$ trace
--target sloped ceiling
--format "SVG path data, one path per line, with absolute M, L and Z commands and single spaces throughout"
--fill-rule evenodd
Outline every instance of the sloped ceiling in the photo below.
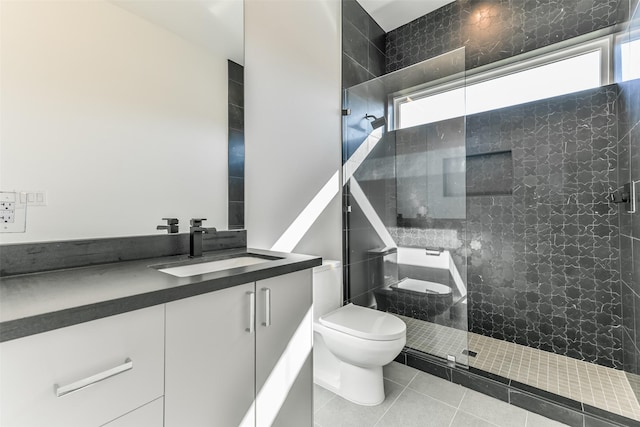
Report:
M 414 20 L 415 19 L 452 2 L 451 0 L 357 0 L 360 4 L 385 31 L 388 32 Z
M 243 14 L 243 0 L 109 0 L 114 4 L 154 24 L 162 27 L 207 50 L 217 56 L 222 56 L 242 65 L 244 61 Z

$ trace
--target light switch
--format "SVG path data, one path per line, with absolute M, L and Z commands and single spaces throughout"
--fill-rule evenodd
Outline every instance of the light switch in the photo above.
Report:
M 20 192 L 20 201 L 31 206 L 46 206 L 47 204 L 46 192 L 42 191 L 28 190 L 24 190 Z

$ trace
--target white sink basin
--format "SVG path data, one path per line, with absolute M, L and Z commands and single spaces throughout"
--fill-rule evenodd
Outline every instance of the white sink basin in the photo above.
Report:
M 235 268 L 247 266 L 267 262 L 272 260 L 257 257 L 245 256 L 232 258 L 186 265 L 160 269 L 158 271 L 178 277 L 187 277 Z

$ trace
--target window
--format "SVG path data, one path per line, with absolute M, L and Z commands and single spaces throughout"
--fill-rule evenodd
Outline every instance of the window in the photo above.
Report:
M 623 43 L 620 46 L 621 74 L 621 80 L 626 81 L 640 78 L 640 37 L 638 39 Z
M 456 117 L 460 117 L 465 115 L 465 93 L 464 88 L 459 88 L 415 99 L 411 97 L 407 97 L 405 102 L 399 103 L 399 107 L 397 115 L 399 122 L 397 128 L 405 128 L 427 123 L 431 123 Z
M 578 46 L 568 48 L 504 66 L 496 67 L 488 71 L 479 70 L 462 81 L 448 83 L 446 87 L 434 87 L 394 99 L 395 124 L 397 129 L 409 127 L 511 106 L 597 87 L 609 83 L 609 46 L 612 39 L 608 37 Z

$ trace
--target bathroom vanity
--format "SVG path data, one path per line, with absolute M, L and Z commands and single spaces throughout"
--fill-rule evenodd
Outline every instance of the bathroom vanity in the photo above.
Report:
M 114 427 L 219 425 L 224 426 L 312 425 L 312 268 L 322 263 L 318 257 L 254 250 L 237 249 L 208 253 L 201 260 L 191 260 L 184 256 L 163 257 L 4 277 L 0 282 L 0 426 L 105 426 Z M 232 266 L 237 258 L 259 259 L 251 263 Z M 209 270 L 197 271 L 197 264 L 209 263 Z M 183 278 L 165 271 L 174 268 L 181 274 L 188 271 Z
M 312 398 L 307 388 L 313 383 L 312 364 L 311 270 L 307 269 L 242 285 L 227 289 L 166 304 L 165 427 L 183 427 L 187 418 L 195 426 L 252 426 L 255 417 L 256 426 L 312 426 Z

